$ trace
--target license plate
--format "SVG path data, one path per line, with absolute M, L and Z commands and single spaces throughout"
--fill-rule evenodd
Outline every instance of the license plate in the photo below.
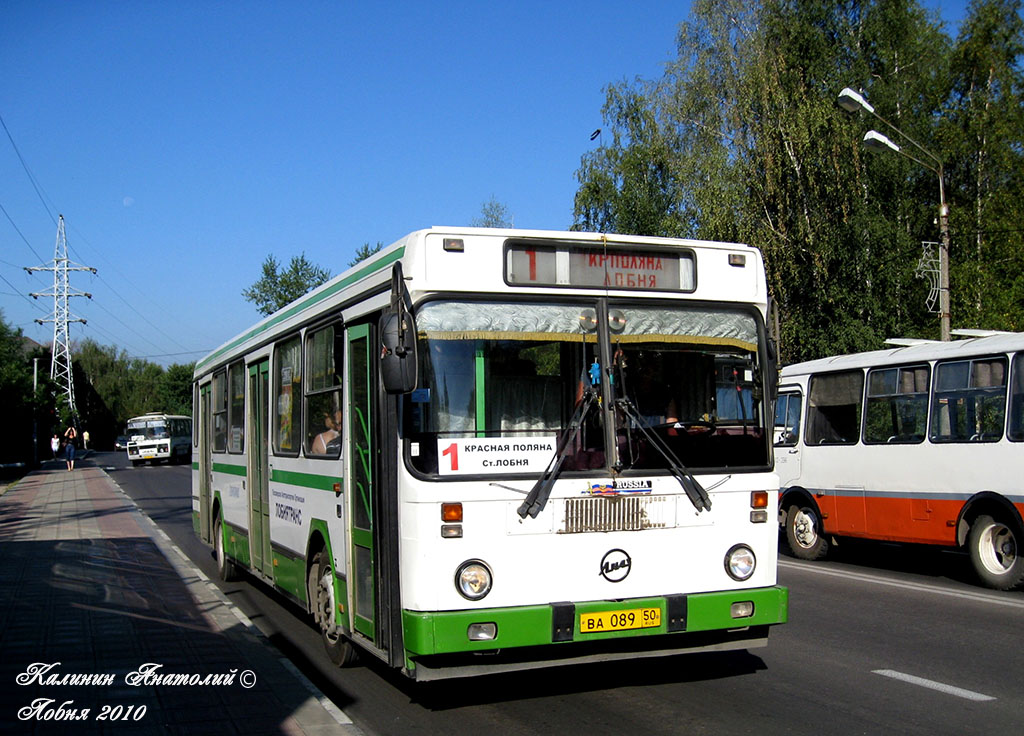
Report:
M 144 459 L 153 459 L 155 456 L 151 453 L 146 453 L 142 455 L 143 460 Z
M 585 634 L 656 627 L 661 625 L 661 608 L 638 608 L 628 610 L 587 613 L 580 613 L 580 632 Z

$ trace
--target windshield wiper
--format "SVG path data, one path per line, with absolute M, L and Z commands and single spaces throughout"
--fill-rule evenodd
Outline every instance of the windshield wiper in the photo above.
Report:
M 528 515 L 532 518 L 536 518 L 546 505 L 555 481 L 559 476 L 567 454 L 566 450 L 579 434 L 583 425 L 593 406 L 597 395 L 595 391 L 586 390 L 582 399 L 577 406 L 568 426 L 560 438 L 553 456 L 546 469 L 538 479 L 517 511 L 520 517 L 524 518 Z
M 649 424 L 636 410 L 632 403 L 627 399 L 620 399 L 615 403 L 626 415 L 635 422 L 647 440 L 664 458 L 670 472 L 677 480 L 698 512 L 711 509 L 711 500 L 706 491 L 692 474 L 680 461 L 663 439 L 653 432 Z

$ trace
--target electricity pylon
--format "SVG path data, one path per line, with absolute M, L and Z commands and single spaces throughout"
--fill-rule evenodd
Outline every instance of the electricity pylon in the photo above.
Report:
M 54 325 L 50 379 L 62 389 L 72 417 L 72 421 L 77 425 L 77 412 L 75 400 L 68 324 L 74 322 L 86 324 L 86 320 L 72 316 L 68 307 L 68 298 L 82 296 L 92 299 L 92 294 L 83 292 L 74 291 L 70 289 L 68 272 L 73 271 L 87 271 L 95 274 L 97 269 L 70 262 L 67 255 L 67 247 L 63 216 L 59 215 L 59 219 L 54 258 L 51 265 L 25 268 L 30 273 L 37 271 L 52 271 L 54 275 L 52 290 L 29 294 L 34 298 L 45 296 L 53 296 L 53 313 L 49 318 L 34 320 L 41 325 L 51 321 Z

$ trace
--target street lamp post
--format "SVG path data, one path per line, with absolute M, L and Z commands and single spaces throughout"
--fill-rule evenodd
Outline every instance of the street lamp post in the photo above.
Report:
M 866 149 L 876 152 L 891 150 L 912 160 L 937 174 L 939 183 L 939 225 L 940 229 L 939 270 L 940 333 L 942 341 L 949 341 L 951 337 L 951 323 L 949 280 L 949 245 L 948 208 L 945 197 L 943 167 L 942 160 L 927 150 L 894 125 L 880 116 L 862 95 L 849 88 L 844 88 L 839 96 L 839 105 L 848 112 L 865 111 L 884 123 L 923 154 L 932 164 L 908 153 L 905 149 L 874 129 L 865 134 L 863 142 Z

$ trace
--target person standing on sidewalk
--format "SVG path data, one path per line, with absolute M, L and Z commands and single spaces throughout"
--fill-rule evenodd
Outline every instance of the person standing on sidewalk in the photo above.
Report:
M 72 471 L 74 467 L 75 455 L 75 440 L 77 436 L 77 431 L 73 425 L 70 425 L 65 432 L 64 435 L 66 442 L 65 448 L 67 467 L 68 471 Z
M 60 439 L 56 431 L 51 438 L 51 448 L 54 461 L 57 457 L 60 446 Z

